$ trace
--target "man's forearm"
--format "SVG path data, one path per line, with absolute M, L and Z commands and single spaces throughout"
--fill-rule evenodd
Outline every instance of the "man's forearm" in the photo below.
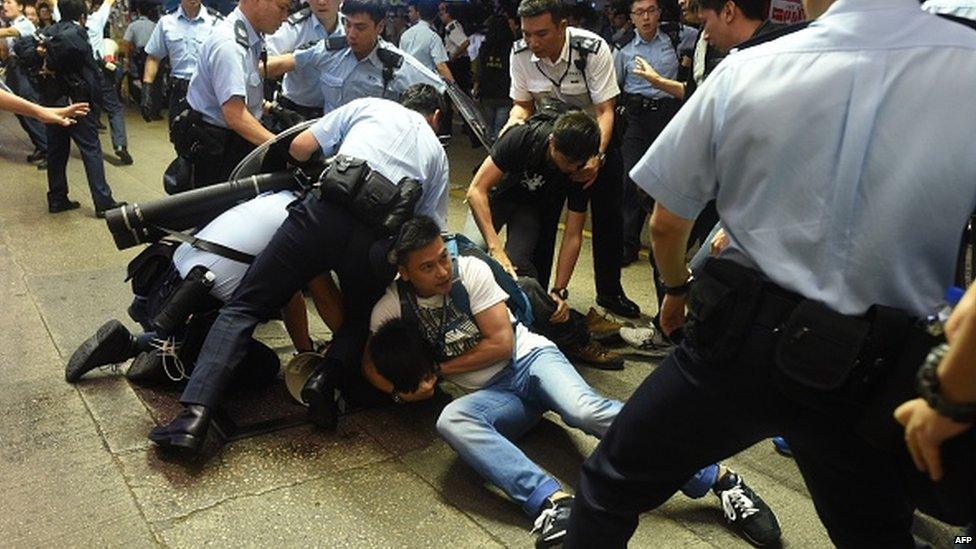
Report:
M 150 84 L 154 82 L 157 76 L 159 65 L 159 60 L 152 56 L 147 56 L 143 76 L 143 82 Z
M 586 217 L 585 213 L 578 213 L 570 211 L 567 215 L 566 226 L 557 259 L 554 288 L 566 288 L 570 281 L 578 259 L 582 243 L 582 232 Z
M 267 130 L 249 111 L 245 110 L 237 116 L 227 117 L 225 113 L 225 118 L 229 128 L 247 141 L 255 145 L 260 145 L 274 137 L 274 134 Z
M 452 73 L 446 62 L 442 62 L 436 64 L 437 71 L 445 82 L 449 84 L 454 84 L 454 78 Z
M 498 232 L 495 231 L 491 217 L 490 206 L 489 200 L 487 194 L 480 190 L 472 187 L 467 194 L 467 198 L 468 204 L 475 222 L 485 241 L 489 252 L 503 248 Z
M 614 118 L 614 110 L 615 100 L 611 99 L 598 105 L 597 108 L 596 116 L 600 131 L 601 136 L 599 149 L 601 154 L 607 152 L 613 134 Z
M 480 370 L 492 366 L 500 361 L 511 358 L 513 341 L 509 339 L 507 343 L 502 338 L 484 338 L 472 348 L 461 355 L 441 364 L 441 373 L 445 375 L 457 374 Z
M 514 121 L 524 121 L 532 115 L 534 111 L 534 106 L 531 102 L 527 102 L 527 104 L 521 104 L 518 102 L 514 102 L 509 115 L 509 119 L 506 126 Z
M 652 86 L 680 100 L 684 100 L 685 90 L 685 83 L 659 76 L 651 81 Z
M 287 55 L 273 56 L 269 57 L 266 64 L 266 78 L 276 78 L 294 70 L 296 66 L 295 58 L 294 54 L 285 54 Z
M 943 394 L 950 402 L 965 403 L 976 402 L 976 315 L 968 314 L 960 323 L 957 328 L 956 335 L 950 344 L 948 352 L 938 368 L 938 374 Z
M 651 218 L 650 224 L 654 257 L 659 272 L 655 273 L 666 285 L 672 287 L 680 286 L 686 282 L 688 277 L 688 270 L 685 259 L 688 238 L 694 221 L 681 220 L 677 222 L 678 218 L 657 204 Z

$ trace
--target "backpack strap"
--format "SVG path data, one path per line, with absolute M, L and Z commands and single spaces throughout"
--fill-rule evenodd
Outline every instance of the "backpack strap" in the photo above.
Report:
M 390 82 L 393 80 L 395 72 L 403 65 L 404 56 L 391 49 L 388 49 L 381 45 L 377 48 L 377 56 L 383 67 L 382 71 L 383 91 L 384 96 Z
M 193 247 L 202 251 L 215 254 L 228 259 L 246 264 L 250 264 L 254 261 L 255 256 L 234 249 L 215 242 L 199 238 L 189 234 L 161 227 L 156 227 L 160 230 L 175 240 L 186 243 Z
M 460 254 L 457 240 L 453 238 L 445 240 L 445 245 L 448 251 L 452 264 L 452 284 L 450 292 L 450 299 L 460 310 L 473 320 L 473 316 L 470 306 L 470 299 L 460 277 L 458 261 Z

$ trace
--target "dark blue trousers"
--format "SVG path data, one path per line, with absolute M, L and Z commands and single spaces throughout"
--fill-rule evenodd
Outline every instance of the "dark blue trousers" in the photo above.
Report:
M 114 204 L 111 190 L 106 181 L 101 147 L 95 127 L 93 114 L 77 118 L 77 123 L 66 127 L 58 125 L 46 125 L 48 148 L 48 165 L 47 175 L 49 188 L 47 197 L 49 206 L 63 205 L 68 199 L 68 189 L 66 175 L 66 167 L 70 151 L 70 141 L 74 141 L 78 147 L 83 161 L 94 205 L 101 210 Z
M 13 64 L 7 66 L 6 83 L 12 92 L 24 99 L 36 103 L 38 102 L 38 96 L 27 77 L 17 65 Z M 27 134 L 36 150 L 43 153 L 47 153 L 47 139 L 44 124 L 33 118 L 21 115 L 16 115 L 18 121 Z
M 255 325 L 268 319 L 287 302 L 292 295 L 318 274 L 333 271 L 338 275 L 345 315 L 342 326 L 334 335 L 326 356 L 341 363 L 340 387 L 347 401 L 362 404 L 389 401 L 388 397 L 371 386 L 361 375 L 361 359 L 368 333 L 371 310 L 396 272 L 385 260 L 390 243 L 388 239 L 374 237 L 372 232 L 342 207 L 310 195 L 290 206 L 288 216 L 265 249 L 252 264 L 232 298 L 221 310 L 208 335 L 190 380 L 181 398 L 183 404 L 200 404 L 215 408 L 244 356 Z

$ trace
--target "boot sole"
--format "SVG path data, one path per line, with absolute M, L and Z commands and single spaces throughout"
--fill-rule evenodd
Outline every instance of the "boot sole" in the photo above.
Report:
M 67 382 L 72 383 L 76 382 L 86 373 L 97 367 L 113 363 L 112 361 L 91 364 L 92 357 L 99 347 L 104 344 L 116 329 L 120 325 L 126 333 L 131 336 L 125 328 L 117 321 L 109 321 L 101 326 L 94 335 L 85 340 L 72 355 L 65 369 L 65 378 Z
M 150 434 L 149 439 L 162 449 L 167 450 L 174 450 L 192 454 L 197 454 L 202 447 L 205 438 L 187 434 L 181 434 L 179 435 L 168 435 L 161 437 L 155 437 Z

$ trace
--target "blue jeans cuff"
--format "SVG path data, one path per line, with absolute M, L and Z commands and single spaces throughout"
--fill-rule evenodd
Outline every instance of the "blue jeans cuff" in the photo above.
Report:
M 561 489 L 559 482 L 550 477 L 535 489 L 523 505 L 523 509 L 529 516 L 534 517 L 539 513 L 546 499 L 553 494 Z
M 687 496 L 694 499 L 700 498 L 707 494 L 717 480 L 719 469 L 718 464 L 713 464 L 698 471 L 680 490 Z

